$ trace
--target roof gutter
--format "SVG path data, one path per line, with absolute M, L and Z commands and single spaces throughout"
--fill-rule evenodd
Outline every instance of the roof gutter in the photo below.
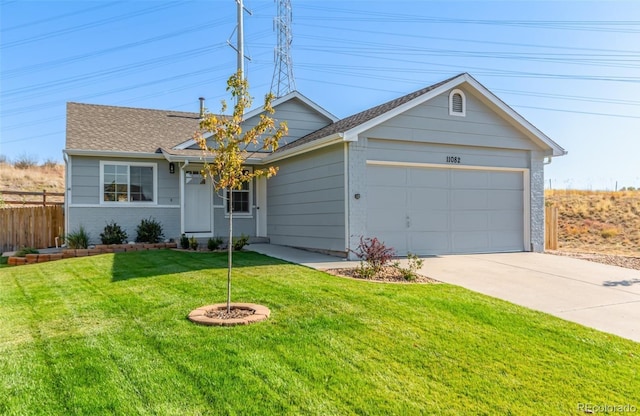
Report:
M 334 144 L 345 142 L 345 137 L 344 133 L 335 133 L 321 139 L 315 140 L 311 142 L 296 146 L 281 152 L 273 153 L 265 158 L 261 162 L 264 164 L 275 162 L 283 159 L 302 154 Z
M 157 159 L 162 159 L 162 154 L 158 153 L 140 152 L 127 152 L 117 151 L 95 150 L 67 149 L 63 149 L 63 153 L 71 156 L 81 156 L 100 157 L 123 158 Z

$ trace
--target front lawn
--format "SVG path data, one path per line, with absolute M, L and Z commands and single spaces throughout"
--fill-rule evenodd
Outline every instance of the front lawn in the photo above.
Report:
M 341 278 L 253 253 L 236 253 L 232 300 L 267 305 L 271 310 L 270 320 L 245 327 L 226 328 L 196 326 L 185 317 L 198 306 L 224 301 L 226 294 L 226 255 L 167 251 L 163 250 L 98 256 L 0 269 L 0 414 L 172 414 L 176 415 L 225 414 L 452 414 L 584 414 L 579 404 L 637 406 L 640 388 L 640 344 L 596 331 L 450 285 L 382 284 Z

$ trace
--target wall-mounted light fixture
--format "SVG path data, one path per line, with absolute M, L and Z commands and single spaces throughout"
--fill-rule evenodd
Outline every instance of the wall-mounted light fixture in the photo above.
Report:
M 360 199 L 361 195 L 358 193 L 357 192 L 354 196 L 354 197 L 356 200 Z
M 169 165 L 169 170 L 170 174 L 174 174 L 175 172 L 175 164 L 172 162 L 170 162 Z

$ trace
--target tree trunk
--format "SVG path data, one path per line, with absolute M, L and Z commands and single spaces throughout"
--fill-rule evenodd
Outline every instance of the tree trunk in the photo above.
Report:
M 228 252 L 228 263 L 227 286 L 227 313 L 230 313 L 231 293 L 231 281 L 232 263 L 233 241 L 232 237 L 233 235 L 233 191 L 231 188 L 229 191 L 229 229 Z

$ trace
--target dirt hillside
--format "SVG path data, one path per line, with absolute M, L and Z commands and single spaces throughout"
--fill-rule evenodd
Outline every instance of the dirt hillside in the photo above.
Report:
M 564 251 L 640 256 L 640 191 L 621 191 L 615 192 L 605 191 L 548 190 L 545 192 L 546 204 L 558 207 L 559 250 Z
M 23 201 L 38 200 L 39 197 L 26 197 L 3 194 L 3 191 L 14 191 L 41 192 L 45 190 L 48 192 L 64 192 L 64 165 L 47 163 L 43 165 L 38 165 L 26 166 L 21 168 L 9 163 L 0 163 L 0 206 L 17 206 L 12 204 L 6 204 L 7 201 Z M 47 197 L 47 200 L 54 202 L 63 201 L 62 197 Z M 39 200 L 42 201 L 41 196 Z

